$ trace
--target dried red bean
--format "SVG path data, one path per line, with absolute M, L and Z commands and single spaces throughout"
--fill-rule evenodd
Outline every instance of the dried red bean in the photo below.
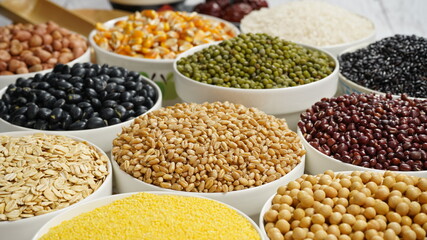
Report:
M 427 117 L 427 100 L 416 99 L 412 100 L 403 95 L 399 98 L 393 99 L 391 95 L 383 96 L 371 94 L 351 94 L 328 99 L 325 98 L 315 104 L 301 115 L 301 119 L 298 125 L 305 138 L 313 147 L 327 155 L 347 163 L 365 167 L 398 171 L 414 171 L 427 170 Z

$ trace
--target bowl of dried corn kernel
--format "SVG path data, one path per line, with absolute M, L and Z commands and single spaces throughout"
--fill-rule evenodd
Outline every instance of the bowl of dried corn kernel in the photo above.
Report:
M 427 228 L 427 178 L 409 176 L 388 171 L 383 173 L 371 172 L 333 172 L 329 170 L 323 174 L 313 175 L 304 175 L 300 178 L 278 188 L 276 193 L 266 202 L 261 212 L 259 224 L 265 238 L 273 240 L 282 239 L 397 239 L 425 239 Z
M 191 196 L 185 193 L 147 192 L 115 195 L 92 201 L 86 204 L 78 206 L 54 218 L 43 226 L 32 240 L 45 240 L 98 239 L 108 240 L 125 239 L 168 239 L 172 240 L 191 239 L 207 239 L 212 240 L 221 239 L 238 240 L 242 239 L 255 240 L 263 240 L 258 226 L 242 212 L 228 205 L 207 198 Z
M 248 108 L 238 104 L 216 102 L 200 104 L 179 104 L 157 110 L 135 119 L 134 124 L 124 128 L 113 142 L 112 156 L 116 191 L 120 193 L 142 191 L 189 192 L 194 195 L 211 198 L 228 204 L 251 216 L 258 215 L 263 204 L 275 191 L 277 187 L 301 176 L 304 171 L 305 151 L 298 136 L 288 128 L 285 121 L 266 114 L 254 108 Z
M 173 63 L 177 55 L 195 46 L 226 39 L 236 36 L 240 32 L 234 25 L 223 20 L 213 17 L 195 13 L 167 11 L 157 12 L 153 10 L 144 10 L 127 16 L 111 20 L 102 24 L 97 24 L 96 29 L 91 32 L 89 36 L 89 40 L 95 51 L 97 63 L 101 64 L 105 63 L 111 65 L 124 67 L 130 70 L 141 72 L 156 82 L 162 90 L 163 94 L 163 99 L 167 105 L 178 102 L 173 79 Z
M 107 155 L 101 149 L 86 141 L 76 137 L 52 134 L 47 135 L 36 131 L 26 132 L 8 132 L 0 134 L 0 233 L 9 240 L 15 240 L 30 239 L 48 221 L 65 210 L 88 201 L 107 196 L 112 195 L 112 167 Z

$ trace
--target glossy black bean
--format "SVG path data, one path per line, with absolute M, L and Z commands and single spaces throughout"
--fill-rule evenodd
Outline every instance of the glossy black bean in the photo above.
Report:
M 63 110 L 60 108 L 54 108 L 51 112 L 51 113 L 48 118 L 49 123 L 55 123 L 59 122 L 62 118 Z
M 38 113 L 39 109 L 39 107 L 35 104 L 28 104 L 27 106 L 28 108 L 26 112 L 26 117 L 29 119 L 35 119 Z
M 111 77 L 108 81 L 108 83 L 116 83 L 116 85 L 120 85 L 124 84 L 125 80 L 123 78 L 119 77 Z
M 84 120 L 78 120 L 76 121 L 71 124 L 70 125 L 68 129 L 71 130 L 81 130 L 86 128 L 86 122 L 88 121 Z
M 106 108 L 108 107 L 115 108 L 113 107 L 117 106 L 117 101 L 113 100 L 106 100 L 102 102 L 102 107 Z
M 150 108 L 154 106 L 154 103 L 151 98 L 146 98 L 145 103 L 144 101 L 144 105 L 148 108 Z
M 103 90 L 107 87 L 107 82 L 104 81 L 99 78 L 95 78 L 97 77 L 93 78 L 94 83 L 93 88 L 98 92 L 102 91 Z
M 91 107 L 91 104 L 89 102 L 83 101 L 85 102 L 81 102 L 77 104 L 78 107 L 83 108 Z
M 68 94 L 66 97 L 67 102 L 70 103 L 80 103 L 82 100 L 83 99 L 81 95 L 79 94 Z
M 53 108 L 59 108 L 63 107 L 66 102 L 66 100 L 64 99 L 58 99 L 58 101 L 57 99 L 53 105 Z
M 100 117 L 101 117 L 106 120 L 112 119 L 115 114 L 114 109 L 110 107 L 105 108 L 101 109 L 100 113 Z
M 88 107 L 81 110 L 83 111 L 82 114 L 82 119 L 86 119 L 90 118 L 95 111 L 94 110 L 92 107 Z
M 77 106 L 72 107 L 69 111 L 69 113 L 73 120 L 77 120 L 81 118 L 83 112 L 81 108 Z
M 91 104 L 94 109 L 100 109 L 102 106 L 102 102 L 97 98 L 92 98 L 91 100 Z
M 47 108 L 40 108 L 37 115 L 37 118 L 44 120 L 48 119 L 52 111 L 51 109 Z
M 44 120 L 40 119 L 37 119 L 32 127 L 33 128 L 41 130 L 46 130 L 47 128 L 48 122 Z
M 120 104 L 124 107 L 125 107 L 126 110 L 129 110 L 134 109 L 134 104 L 131 102 L 123 102 Z
M 86 69 L 79 67 L 75 67 L 77 68 L 72 68 L 71 71 L 71 75 L 82 78 L 83 77 L 85 76 L 86 70 Z
M 130 92 L 123 92 L 122 94 L 121 92 L 120 100 L 123 102 L 130 102 L 132 100 L 132 96 Z
M 132 98 L 132 103 L 137 106 L 143 105 L 146 100 L 146 98 L 142 96 L 136 96 Z
M 116 105 L 118 106 L 114 107 L 115 116 L 121 119 L 122 121 L 126 115 L 126 110 L 127 112 L 126 108 L 121 105 Z
M 16 125 L 23 126 L 25 126 L 25 124 L 27 120 L 25 116 L 26 115 L 17 115 L 15 116 L 11 116 L 10 121 L 12 123 Z
M 106 126 L 106 124 L 102 118 L 98 117 L 92 117 L 88 119 L 86 127 L 89 129 L 98 128 Z
M 116 87 L 117 87 L 117 83 L 113 82 L 109 82 L 106 87 L 105 90 L 106 91 L 109 93 L 114 92 Z
M 63 81 L 59 81 L 57 84 L 58 89 L 62 90 L 67 91 L 73 88 L 73 84 L 64 80 Z
M 136 107 L 135 108 L 135 116 L 138 116 L 143 114 L 147 112 L 148 110 L 148 108 L 144 106 L 138 106 Z
M 69 113 L 65 112 L 64 111 L 61 123 L 61 128 L 64 129 L 68 129 L 71 124 L 73 123 L 73 119 Z
M 108 120 L 108 125 L 113 125 L 118 124 L 122 122 L 119 118 L 112 118 Z
M 146 83 L 143 88 L 147 91 L 147 96 L 150 98 L 154 98 L 156 97 L 156 93 L 154 88 L 150 85 Z M 330 115 L 332 115 L 331 113 Z
M 84 91 L 86 97 L 90 98 L 94 98 L 98 97 L 98 93 L 92 88 L 85 88 Z

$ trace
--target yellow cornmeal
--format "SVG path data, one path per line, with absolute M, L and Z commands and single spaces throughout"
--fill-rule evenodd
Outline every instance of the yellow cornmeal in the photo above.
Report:
M 78 239 L 105 240 L 130 239 L 171 240 L 202 239 L 211 240 L 219 239 L 234 240 L 245 240 L 260 239 L 256 229 L 242 216 L 235 211 L 216 201 L 201 198 L 143 193 L 138 193 L 85 213 L 63 222 L 59 225 L 50 229 L 48 233 L 39 239 L 44 240 L 52 240 L 56 239 L 67 240 Z

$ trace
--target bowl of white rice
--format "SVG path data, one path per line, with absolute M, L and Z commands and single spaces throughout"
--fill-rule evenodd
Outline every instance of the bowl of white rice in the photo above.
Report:
M 319 1 L 302 0 L 304 1 L 294 1 L 270 8 L 263 8 L 259 10 L 251 12 L 242 19 L 240 26 L 242 33 L 265 33 L 273 36 L 277 36 L 285 40 L 291 41 L 316 47 L 329 52 L 333 55 L 336 56 L 345 50 L 353 46 L 370 43 L 375 41 L 375 26 L 373 22 L 365 17 L 354 13 L 340 7 Z

